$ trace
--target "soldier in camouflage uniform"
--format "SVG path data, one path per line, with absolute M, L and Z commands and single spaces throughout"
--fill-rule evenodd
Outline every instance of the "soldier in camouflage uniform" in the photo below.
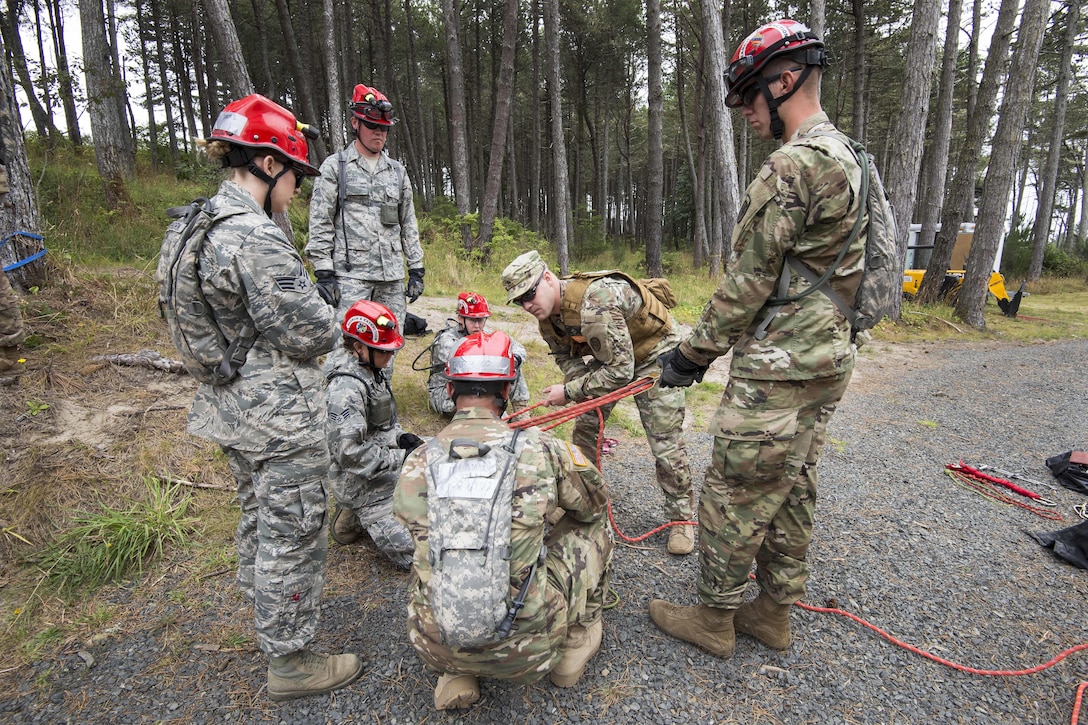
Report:
M 463 292 L 458 295 L 458 320 L 448 320 L 446 327 L 439 331 L 430 347 L 431 368 L 427 384 L 431 410 L 449 417 L 455 413 L 455 406 L 446 391 L 447 380 L 445 376 L 446 363 L 460 344 L 468 335 L 484 331 L 490 312 L 487 301 L 482 295 L 472 292 Z M 514 412 L 529 407 L 529 392 L 520 368 L 526 360 L 526 352 L 523 346 L 511 338 L 513 353 L 518 363 L 518 373 L 511 395 L 511 407 Z
M 345 545 L 358 541 L 365 531 L 380 552 L 400 569 L 410 569 L 414 547 L 409 533 L 392 515 L 392 494 L 405 454 L 423 441 L 418 436 L 404 431 L 399 425 L 395 400 L 384 370 L 404 342 L 392 312 L 378 303 L 361 299 L 346 312 L 342 325 L 343 341 L 352 356 L 350 363 L 341 363 L 326 375 L 328 415 L 326 430 L 331 459 L 328 482 L 338 507 L 331 526 L 334 540 Z
M 664 632 L 699 645 L 723 659 L 732 655 L 738 630 L 778 650 L 791 642 L 789 609 L 804 596 L 817 486 L 817 466 L 828 422 L 850 379 L 856 355 L 849 322 L 827 296 L 813 293 L 783 305 L 776 315 L 771 300 L 784 294 L 776 288 L 788 252 L 821 275 L 835 261 L 859 214 L 865 214 L 861 169 L 848 145 L 833 136 L 812 135 L 822 131 L 837 133 L 819 103 L 820 77 L 827 57 L 822 42 L 805 26 L 789 19 L 763 26 L 741 43 L 728 70 L 729 106 L 742 106 L 744 115 L 763 139 L 788 139 L 767 160 L 747 191 L 732 239 L 728 270 L 690 337 L 662 360 L 661 386 L 687 386 L 700 379 L 711 361 L 733 349 L 730 380 L 710 429 L 715 441 L 699 507 L 699 605 L 682 607 L 657 599 L 650 604 L 650 616 Z M 845 300 L 853 300 L 861 278 L 866 231 L 858 237 L 829 281 Z M 744 603 L 749 571 L 756 563 L 757 599 Z M 787 293 L 792 296 L 809 285 L 794 272 Z
M 276 701 L 334 690 L 352 683 L 362 673 L 362 663 L 354 654 L 322 655 L 307 649 L 315 633 L 324 581 L 328 532 L 325 482 L 330 458 L 323 435 L 326 413 L 318 356 L 329 351 L 340 337 L 334 309 L 321 300 L 293 245 L 269 216 L 286 211 L 304 176 L 318 173 L 307 161 L 307 145 L 291 112 L 256 94 L 228 105 L 218 118 L 207 145 L 208 156 L 231 169 L 213 201 L 219 209 L 236 208 L 238 213 L 209 228 L 199 262 L 202 289 L 226 339 L 237 339 L 246 326 L 257 328 L 257 337 L 236 377 L 225 385 L 200 384 L 189 415 L 189 433 L 220 443 L 236 481 L 241 514 L 236 536 L 239 562 L 238 583 L 253 605 L 258 647 L 269 656 L 268 693 Z
M 350 107 L 354 139 L 347 148 L 326 158 L 315 181 L 310 206 L 310 236 L 304 252 L 313 264 L 321 294 L 331 304 L 338 305 L 341 315 L 359 299 L 376 301 L 390 309 L 401 323 L 406 319 L 406 300 L 415 301 L 424 291 L 423 251 L 420 243 L 413 200 L 412 186 L 403 164 L 391 158 L 385 149 L 389 134 L 396 120 L 392 104 L 379 90 L 360 84 L 355 86 Z M 326 370 L 340 362 L 350 362 L 346 350 L 336 350 L 327 360 Z M 408 278 L 407 289 L 404 283 L 406 266 Z
M 512 634 L 494 644 L 463 649 L 443 643 L 431 598 L 432 571 L 428 506 L 429 446 L 407 456 L 394 497 L 394 514 L 408 526 L 416 545 L 414 561 L 415 578 L 409 598 L 409 640 L 426 664 L 440 675 L 433 695 L 437 709 L 466 708 L 479 698 L 478 676 L 488 676 L 527 684 L 548 675 L 555 686 L 570 687 L 580 680 L 589 659 L 598 651 L 602 636 L 602 609 L 613 545 L 606 514 L 607 492 L 599 471 L 572 445 L 536 428 L 521 432 L 522 447 L 514 471 L 509 569 L 511 591 L 519 591 L 525 579 L 537 576 L 515 621 Z M 436 437 L 440 451 L 457 449 L 457 456 L 467 455 L 466 440 L 478 450 L 507 444 L 512 431 L 501 419 L 516 369 L 508 335 L 497 332 L 473 334 L 465 339 L 447 365 L 450 393 L 458 409 L 451 423 Z M 546 547 L 545 571 L 535 570 L 542 540 Z
M 679 343 L 678 325 L 662 302 L 641 283 L 620 272 L 608 271 L 560 279 L 551 272 L 536 250 L 520 255 L 504 269 L 502 280 L 510 302 L 522 307 L 539 320 L 539 330 L 564 375 L 564 382 L 543 389 L 545 405 L 556 406 L 588 400 L 612 392 L 643 376 L 658 373 L 656 358 Z M 668 521 L 691 521 L 693 514 L 694 495 L 682 431 L 685 412 L 684 391 L 653 388 L 634 397 L 656 465 L 656 477 L 665 499 L 665 516 Z M 595 411 L 577 418 L 572 438 L 587 456 L 595 460 L 600 443 L 600 421 Z M 669 528 L 667 551 L 679 555 L 691 553 L 695 541 L 692 525 L 674 525 Z M 599 408 L 606 421 L 614 407 L 614 403 Z

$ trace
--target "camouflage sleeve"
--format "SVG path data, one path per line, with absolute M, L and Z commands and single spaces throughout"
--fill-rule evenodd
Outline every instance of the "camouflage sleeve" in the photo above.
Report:
M 637 295 L 627 283 L 608 280 L 597 280 L 589 286 L 583 299 L 581 313 L 581 330 L 592 352 L 595 363 L 591 363 L 580 377 L 568 381 L 566 385 L 567 398 L 576 401 L 584 401 L 616 390 L 633 381 L 635 367 L 634 347 L 624 313 L 623 304 L 630 302 L 624 298 L 629 295 Z M 640 298 L 636 303 L 641 304 Z
M 805 226 L 808 212 L 808 194 L 799 169 L 790 156 L 777 151 L 767 159 L 756 178 L 748 187 L 742 206 L 742 213 L 732 237 L 731 257 L 727 270 L 688 340 L 681 344 L 681 352 L 694 363 L 707 364 L 727 352 L 753 323 L 766 301 L 773 297 L 786 252 L 791 249 Z
M 368 400 L 362 384 L 349 376 L 337 376 L 332 379 L 327 389 L 328 408 L 327 439 L 331 456 L 344 472 L 364 480 L 370 480 L 380 475 L 396 471 L 401 465 L 402 450 L 385 447 L 369 436 L 367 420 L 367 408 Z
M 444 373 L 446 363 L 456 349 L 461 340 L 461 336 L 456 328 L 448 326 L 438 332 L 431 346 L 430 364 L 431 368 L 427 383 L 430 406 L 436 412 L 446 414 L 452 413 L 454 409 L 453 402 L 446 393 L 446 380 Z
M 247 310 L 257 329 L 272 346 L 289 357 L 297 359 L 309 359 L 332 350 L 340 336 L 335 310 L 323 301 L 305 269 L 301 258 L 279 228 L 270 220 L 252 230 L 242 245 L 245 253 L 233 257 L 247 298 Z
M 424 266 L 424 255 L 420 240 L 414 205 L 414 197 L 411 182 L 405 170 L 401 192 L 401 200 L 399 214 L 400 218 L 402 247 L 407 269 L 420 268 Z
M 557 504 L 575 519 L 586 523 L 598 520 L 604 514 L 607 504 L 607 491 L 604 480 L 599 471 L 581 452 L 577 447 L 566 441 L 549 436 L 542 436 L 541 439 L 548 459 L 553 467 L 556 476 Z
M 309 217 L 309 239 L 304 250 L 306 255 L 316 270 L 331 270 L 335 268 L 333 257 L 335 242 L 335 215 L 338 203 L 338 163 L 336 154 L 332 154 L 321 164 L 319 176 L 315 178 L 310 204 Z
M 530 396 L 525 378 L 521 371 L 527 359 L 527 350 L 518 342 L 511 337 L 511 351 L 518 362 L 518 373 L 512 389 L 510 397 L 513 411 L 526 407 L 529 401 Z
M 424 583 L 429 581 L 428 508 L 427 499 L 427 486 L 424 472 L 426 464 L 426 446 L 421 446 L 414 450 L 405 460 L 393 496 L 393 514 L 409 531 L 415 544 L 414 569 Z

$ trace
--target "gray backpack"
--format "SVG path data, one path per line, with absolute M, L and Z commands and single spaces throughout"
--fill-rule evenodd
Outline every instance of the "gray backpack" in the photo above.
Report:
M 847 241 L 843 245 L 835 262 L 820 276 L 793 255 L 788 255 L 778 282 L 776 297 L 767 301 L 768 311 L 754 335 L 757 340 L 764 339 L 771 321 L 783 306 L 819 291 L 829 298 L 850 322 L 854 333 L 872 328 L 891 311 L 902 292 L 902 270 L 899 260 L 896 222 L 883 185 L 872 158 L 860 143 L 839 133 L 815 132 L 811 135 L 835 138 L 849 147 L 860 165 L 862 173 L 860 196 L 865 197 L 869 220 L 864 256 L 863 275 L 852 305 L 828 285 L 828 280 L 841 263 L 847 252 L 860 233 L 864 215 L 860 214 Z M 808 281 L 811 286 L 794 295 L 788 295 L 791 269 Z
M 252 325 L 247 325 L 236 339 L 228 340 L 221 329 L 201 287 L 199 272 L 200 254 L 209 229 L 218 221 L 243 212 L 239 210 L 218 211 L 208 199 L 198 198 L 187 206 L 170 208 L 166 214 L 176 220 L 168 226 L 162 245 L 156 275 L 159 286 L 159 315 L 166 320 L 169 335 L 189 373 L 200 382 L 215 385 L 227 384 L 236 377 L 258 334 Z
M 434 438 L 427 445 L 428 536 L 431 568 L 430 603 L 444 643 L 457 647 L 478 647 L 496 643 L 508 637 L 518 612 L 523 606 L 529 586 L 546 554 L 541 530 L 540 554 L 523 582 L 517 597 L 511 600 L 511 540 L 512 500 L 516 467 L 523 443 L 518 440 L 521 430 L 515 430 L 504 446 L 492 447 L 466 439 L 454 439 L 447 450 Z

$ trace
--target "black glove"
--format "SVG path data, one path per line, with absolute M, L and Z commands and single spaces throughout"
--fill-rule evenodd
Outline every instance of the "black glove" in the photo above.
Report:
M 657 360 L 662 369 L 659 379 L 658 385 L 663 388 L 680 387 L 690 387 L 693 383 L 702 381 L 708 366 L 700 366 L 684 357 L 678 346 L 676 348 L 659 356 Z
M 406 432 L 401 434 L 397 438 L 397 444 L 399 448 L 406 451 L 406 455 L 424 443 L 423 439 L 412 433 Z
M 406 295 L 409 302 L 415 302 L 420 295 L 424 292 L 424 282 L 423 280 L 425 272 L 424 267 L 408 269 L 408 279 Z
M 341 299 L 341 294 L 336 277 L 335 272 L 331 270 L 317 270 L 315 274 L 317 281 L 317 285 L 318 293 L 326 303 L 334 308 L 338 306 Z

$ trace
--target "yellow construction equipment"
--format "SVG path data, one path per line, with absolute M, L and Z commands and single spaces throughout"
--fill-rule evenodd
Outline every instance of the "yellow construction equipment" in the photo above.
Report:
M 1024 291 L 1024 284 L 1011 299 L 1006 289 L 1004 276 L 997 272 L 992 272 L 989 280 L 988 291 L 995 297 L 1002 312 L 1005 316 L 1012 317 L 1016 316 Z M 952 306 L 957 303 L 965 274 L 965 270 L 947 270 L 939 294 L 942 299 Z M 920 287 L 925 273 L 925 269 L 906 269 L 903 275 L 903 294 L 906 299 L 914 299 Z

